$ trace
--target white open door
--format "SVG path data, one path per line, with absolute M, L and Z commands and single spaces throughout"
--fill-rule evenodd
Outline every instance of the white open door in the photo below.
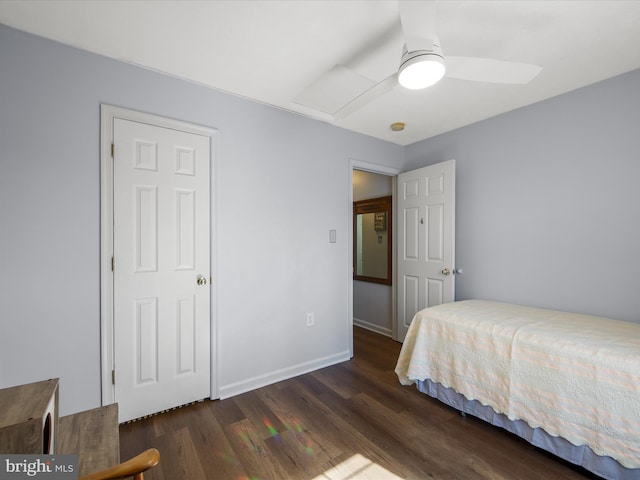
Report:
M 397 332 L 397 340 L 403 341 L 411 321 L 416 312 L 426 307 L 454 301 L 455 293 L 455 160 L 440 163 L 401 174 L 397 176 L 397 219 L 398 225 L 397 248 L 398 253 L 397 270 L 398 299 Z
M 209 397 L 211 390 L 211 337 L 210 180 L 211 136 L 199 134 L 127 119 L 113 118 L 113 354 L 113 400 L 119 404 L 119 421 L 123 422 Z

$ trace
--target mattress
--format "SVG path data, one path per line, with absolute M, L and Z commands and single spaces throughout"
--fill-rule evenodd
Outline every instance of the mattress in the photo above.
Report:
M 471 300 L 432 307 L 419 312 L 413 320 L 399 356 L 396 371 L 402 384 L 418 383 L 424 391 L 425 381 L 433 382 L 501 415 L 509 422 L 523 422 L 531 429 L 538 429 L 550 437 L 559 437 L 575 447 L 587 447 L 595 456 L 612 458 L 634 476 L 626 478 L 640 478 L 640 353 L 640 324 L 584 315 L 478 300 Z

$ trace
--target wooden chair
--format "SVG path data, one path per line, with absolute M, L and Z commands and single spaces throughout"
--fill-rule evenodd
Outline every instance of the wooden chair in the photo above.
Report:
M 112 467 L 88 475 L 80 478 L 80 480 L 113 480 L 131 477 L 135 480 L 144 480 L 144 472 L 158 464 L 160 459 L 160 455 L 158 449 L 151 448 L 126 461 Z

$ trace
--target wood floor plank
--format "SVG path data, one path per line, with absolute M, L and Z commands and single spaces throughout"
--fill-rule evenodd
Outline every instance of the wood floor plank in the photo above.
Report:
M 327 395 L 322 396 L 320 400 L 330 405 L 351 427 L 355 428 L 367 438 L 372 439 L 377 448 L 385 452 L 385 459 L 388 463 L 383 465 L 387 470 L 405 475 L 409 478 L 464 478 L 460 476 L 452 476 L 457 468 L 451 468 L 447 461 L 442 461 L 440 455 L 434 456 L 432 452 L 443 448 L 438 444 L 436 449 L 430 447 L 433 442 L 441 442 L 437 436 L 430 436 L 428 432 L 418 432 L 411 428 L 409 433 L 420 433 L 426 440 L 413 438 L 414 443 L 408 442 L 409 437 L 403 429 L 407 424 L 398 422 L 399 414 L 379 404 L 366 394 L 361 393 L 346 401 L 340 407 Z M 406 470 L 405 465 L 410 465 L 412 469 Z M 363 448 L 360 452 L 367 452 Z
M 248 478 L 247 474 L 233 447 L 228 440 L 221 425 L 217 413 L 219 409 L 211 407 L 220 405 L 220 402 L 207 403 L 192 407 L 192 421 L 189 425 L 189 430 L 204 472 L 216 472 L 216 478 L 227 479 L 233 479 Z
M 208 478 L 202 466 L 198 452 L 192 440 L 191 434 L 186 426 L 175 431 L 171 431 L 157 438 L 157 447 L 161 454 L 162 469 L 151 469 L 149 473 L 145 473 L 145 479 L 155 480 L 155 474 L 162 474 L 163 478 L 167 480 L 180 479 L 189 479 Z M 152 479 L 152 472 L 154 476 Z
M 414 387 L 400 385 L 394 372 L 401 345 L 387 337 L 356 327 L 354 331 L 354 356 L 351 360 L 221 401 L 207 401 L 120 426 L 121 459 L 129 458 L 149 447 L 159 448 L 161 456 L 160 464 L 144 475 L 147 480 L 170 480 L 186 478 L 190 480 L 449 480 L 583 480 L 597 477 L 539 450 L 513 435 L 472 417 L 462 417 L 456 410 L 422 394 Z
M 239 396 L 235 399 L 235 403 L 243 414 L 245 419 L 249 420 L 254 426 L 258 435 L 264 440 L 279 434 L 287 428 L 280 419 L 261 399 L 258 391 L 253 391 Z
M 340 442 L 334 441 L 334 434 L 327 435 L 325 428 L 327 423 L 322 414 L 311 416 L 307 414 L 311 404 L 300 396 L 300 392 L 292 385 L 285 389 L 264 388 L 260 393 L 264 401 L 289 429 L 300 435 L 302 443 L 309 449 L 316 451 L 322 457 L 320 461 L 328 462 L 332 459 L 341 455 L 344 451 L 340 446 Z
M 250 421 L 245 419 L 225 427 L 225 433 L 230 444 L 234 450 L 238 459 L 247 473 L 249 478 L 258 478 L 264 480 L 278 480 L 290 478 L 283 466 L 277 461 L 277 457 L 272 453 L 268 445 L 260 437 L 255 427 Z
M 304 431 L 299 431 L 290 429 L 283 432 L 279 435 L 266 440 L 267 444 L 280 463 L 287 472 L 287 478 L 295 478 L 300 475 L 305 473 L 309 475 L 317 474 L 321 474 L 323 470 L 323 465 L 332 460 L 323 449 L 318 448 L 318 443 L 312 440 L 309 434 Z
M 279 404 L 294 417 L 298 429 L 310 435 L 312 442 L 311 447 L 316 451 L 322 451 L 329 457 L 338 458 L 346 454 L 352 454 L 359 450 L 372 450 L 374 455 L 383 461 L 386 454 L 375 445 L 370 445 L 370 441 L 357 429 L 343 420 L 341 416 L 342 405 L 328 404 L 322 398 L 323 394 L 319 395 L 307 389 L 305 385 L 299 384 L 289 387 L 286 392 L 286 396 L 279 398 Z M 338 394 L 330 392 L 339 402 L 343 401 Z
M 354 408 L 352 399 L 344 399 L 337 393 L 328 389 L 324 392 L 309 400 L 311 407 L 317 410 L 326 409 L 322 418 L 323 435 L 329 440 L 338 444 L 343 451 L 349 453 L 350 457 L 356 455 L 361 455 L 405 479 L 407 472 L 402 463 L 396 460 L 397 455 L 403 453 L 402 446 L 386 437 L 378 435 L 366 418 L 362 416 L 360 411 Z M 301 384 L 293 388 L 303 393 L 307 390 L 306 384 L 311 379 L 305 378 L 305 384 Z
M 314 378 L 323 383 L 329 388 L 339 395 L 344 399 L 348 399 L 360 392 L 362 389 L 356 382 L 356 378 L 347 371 L 339 370 L 333 370 L 330 372 L 325 369 L 319 371 L 313 372 L 309 375 Z

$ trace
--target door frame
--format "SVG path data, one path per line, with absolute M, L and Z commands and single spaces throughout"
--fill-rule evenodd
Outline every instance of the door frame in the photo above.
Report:
M 112 156 L 113 130 L 113 123 L 116 118 L 207 136 L 210 140 L 210 251 L 211 293 L 210 302 L 210 328 L 211 332 L 210 347 L 211 376 L 210 381 L 210 399 L 219 398 L 219 392 L 217 311 L 215 307 L 217 303 L 217 243 L 216 239 L 217 225 L 216 195 L 217 173 L 217 130 L 212 128 L 101 103 L 100 108 L 100 249 L 100 293 L 101 397 L 102 405 L 115 403 L 115 388 L 112 382 L 112 373 L 114 366 L 113 304 L 114 300 L 112 261 L 114 249 L 113 241 L 114 195 L 113 160 Z
M 348 254 L 348 270 L 349 274 L 348 283 L 348 334 L 349 356 L 353 357 L 354 353 L 353 348 L 353 220 L 353 170 L 359 170 L 394 177 L 392 184 L 392 199 L 396 198 L 396 182 L 395 178 L 402 170 L 395 168 L 350 158 L 349 161 L 349 181 L 348 198 L 349 224 L 350 228 L 347 228 Z M 397 254 L 395 237 L 396 233 L 396 221 L 395 214 L 392 218 L 393 223 L 392 232 L 392 335 L 395 339 L 396 331 L 396 262 L 395 258 Z

